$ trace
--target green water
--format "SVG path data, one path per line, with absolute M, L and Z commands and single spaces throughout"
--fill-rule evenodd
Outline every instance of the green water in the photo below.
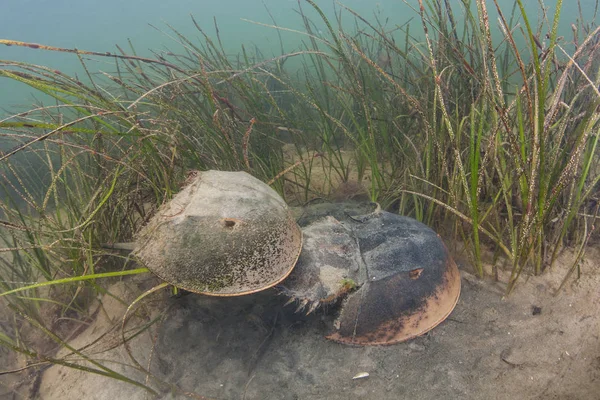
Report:
M 170 0 L 2 0 L 0 11 L 0 38 L 39 43 L 60 47 L 84 49 L 94 51 L 115 51 L 115 43 L 128 49 L 127 39 L 131 39 L 139 55 L 151 55 L 150 49 L 178 48 L 170 36 L 168 24 L 192 38 L 200 37 L 191 22 L 190 14 L 194 15 L 202 28 L 214 36 L 214 18 L 218 22 L 221 38 L 227 51 L 233 54 L 238 52 L 242 43 L 251 49 L 255 46 L 261 49 L 266 58 L 281 53 L 278 37 L 274 29 L 242 20 L 273 24 L 267 8 L 279 26 L 302 30 L 302 22 L 297 12 L 300 4 L 295 0 Z M 418 0 L 383 0 L 376 2 L 361 0 L 348 0 L 342 3 L 371 20 L 377 15 L 384 21 L 388 19 L 388 26 L 400 25 L 417 16 L 412 8 L 418 8 Z M 83 72 L 79 62 L 73 55 L 14 47 L 0 46 L 0 60 L 16 60 L 48 66 L 70 74 Z M 0 117 L 28 107 L 36 100 L 30 89 L 7 79 L 0 79 Z M 564 4 L 561 33 L 567 37 L 571 35 L 570 24 L 575 21 L 579 13 L 574 0 L 566 0 Z M 298 34 L 283 32 L 284 51 L 291 52 L 299 48 L 302 37 Z M 110 71 L 114 64 L 108 59 L 96 58 L 88 64 L 93 69 Z M 587 19 L 593 17 L 597 0 L 582 0 L 582 10 Z M 538 17 L 538 0 L 523 0 L 533 19 Z M 324 9 L 329 18 L 333 16 L 334 4 L 331 0 L 323 1 L 317 0 L 317 4 Z M 319 20 L 306 2 L 301 2 L 302 9 L 315 21 Z M 495 9 L 490 1 L 490 19 L 493 26 L 497 26 Z M 514 1 L 499 0 L 507 14 Z M 343 22 L 351 27 L 353 22 L 350 14 L 343 12 Z M 556 0 L 546 1 L 551 16 Z M 454 9 L 461 0 L 450 0 Z M 417 18 L 412 24 L 418 29 L 420 23 Z M 458 13 L 454 16 L 458 21 L 462 16 Z M 165 31 L 160 32 L 148 24 Z M 325 26 L 317 27 L 325 31 Z

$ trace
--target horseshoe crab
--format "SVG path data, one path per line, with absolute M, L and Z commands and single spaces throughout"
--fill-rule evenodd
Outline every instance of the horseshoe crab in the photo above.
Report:
M 338 203 L 320 203 L 297 209 L 301 214 L 296 220 L 283 200 L 267 185 L 243 172 L 206 171 L 201 173 L 167 205 L 160 210 L 140 233 L 134 253 L 152 272 L 169 283 L 192 292 L 217 296 L 235 296 L 257 292 L 274 286 L 296 306 L 297 311 L 309 314 L 320 308 L 341 309 L 328 338 L 339 343 L 355 345 L 378 345 L 398 343 L 423 334 L 436 326 L 448 316 L 456 304 L 460 293 L 460 277 L 456 266 L 438 235 L 425 225 L 412 219 L 383 211 L 376 204 Z
M 302 246 L 302 233 L 290 211 L 277 192 L 259 180 L 244 172 L 207 171 L 198 173 L 194 180 L 161 209 L 141 231 L 138 236 L 134 253 L 155 275 L 177 287 L 196 293 L 215 296 L 235 296 L 253 293 L 274 286 L 286 278 L 295 265 Z
M 446 319 L 457 303 L 460 292 L 460 276 L 456 266 L 438 235 L 425 225 L 413 219 L 382 211 L 375 205 L 371 211 L 365 214 L 365 205 L 333 203 L 314 206 L 305 210 L 305 217 L 300 219 L 304 234 L 304 246 L 295 269 L 281 285 L 284 293 L 290 297 L 290 302 L 297 302 L 297 309 L 310 313 L 319 307 L 331 304 L 341 299 L 341 310 L 335 322 L 333 331 L 327 338 L 341 343 L 355 345 L 383 345 L 401 342 L 424 334 Z

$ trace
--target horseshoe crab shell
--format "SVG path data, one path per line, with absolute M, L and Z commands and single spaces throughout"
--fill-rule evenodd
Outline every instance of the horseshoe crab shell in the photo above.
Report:
M 302 233 L 286 204 L 276 192 L 266 184 L 244 172 L 207 171 L 198 173 L 194 180 L 161 209 L 141 231 L 138 236 L 134 253 L 154 274 L 177 287 L 196 293 L 217 296 L 234 296 L 252 293 L 274 286 L 287 277 L 295 265 L 302 246 Z
M 347 209 L 337 203 L 328 206 L 320 205 L 312 212 L 317 218 L 306 217 L 304 221 L 309 225 L 302 227 L 305 235 L 305 245 L 296 267 L 288 279 L 282 283 L 284 291 L 299 308 L 311 312 L 321 306 L 340 300 L 341 308 L 332 332 L 327 338 L 341 343 L 353 345 L 384 345 L 398 343 L 426 333 L 447 318 L 457 303 L 460 292 L 460 276 L 456 266 L 439 236 L 427 226 L 413 219 L 374 209 L 369 215 L 351 216 Z M 311 216 L 311 209 L 305 213 Z

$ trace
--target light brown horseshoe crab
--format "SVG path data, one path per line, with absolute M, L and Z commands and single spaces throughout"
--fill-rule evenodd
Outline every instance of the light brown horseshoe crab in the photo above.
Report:
M 207 171 L 198 173 L 195 179 L 162 208 L 139 233 L 134 253 L 154 274 L 177 287 L 196 293 L 217 296 L 234 296 L 252 293 L 272 287 L 286 278 L 295 265 L 302 246 L 302 233 L 286 204 L 274 190 L 259 180 L 244 172 Z
M 341 305 L 334 327 L 327 338 L 341 343 L 355 345 L 380 345 L 397 343 L 426 333 L 444 320 L 454 308 L 460 293 L 460 277 L 456 266 L 438 235 L 425 225 L 413 219 L 382 211 L 377 204 L 329 203 L 313 204 L 303 208 L 297 223 L 284 201 L 267 185 L 243 172 L 200 172 L 195 180 L 162 209 L 139 234 L 135 255 L 156 275 L 175 286 L 197 293 L 219 296 L 232 296 L 253 293 L 277 285 L 278 290 L 296 304 L 297 311 L 310 313 L 326 305 L 329 310 Z

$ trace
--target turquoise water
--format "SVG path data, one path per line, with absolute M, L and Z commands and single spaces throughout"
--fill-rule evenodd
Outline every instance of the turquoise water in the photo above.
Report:
M 294 29 L 302 29 L 302 22 L 296 11 L 299 6 L 296 0 L 127 0 L 2 0 L 0 11 L 0 38 L 47 44 L 53 46 L 104 52 L 115 51 L 115 43 L 128 49 L 127 39 L 131 39 L 139 55 L 151 55 L 149 49 L 175 48 L 177 44 L 168 36 L 169 30 L 167 23 L 190 37 L 200 37 L 190 20 L 192 13 L 202 28 L 213 36 L 215 31 L 213 17 L 217 20 L 222 41 L 227 51 L 233 54 L 238 52 L 242 43 L 249 47 L 258 46 L 266 57 L 280 54 L 278 38 L 274 29 L 241 20 L 245 19 L 268 24 L 273 23 L 266 7 L 279 25 Z M 411 7 L 418 7 L 418 0 L 407 0 L 408 6 L 403 0 L 382 0 L 378 2 L 362 0 L 348 0 L 342 3 L 373 21 L 376 13 L 383 20 L 389 18 L 389 26 L 400 25 L 417 16 Z M 82 73 L 81 67 L 76 57 L 72 55 L 15 47 L 0 46 L 0 60 L 16 60 L 49 66 L 67 73 Z M 28 107 L 36 100 L 30 89 L 7 79 L 0 79 L 0 116 Z M 561 30 L 565 36 L 570 35 L 570 24 L 577 18 L 578 12 L 575 0 L 565 0 Z M 283 39 L 286 53 L 298 49 L 302 37 L 297 34 L 283 32 Z M 110 70 L 114 64 L 109 59 L 95 58 L 89 63 L 90 68 L 98 70 Z M 597 0 L 582 0 L 584 16 L 592 17 Z M 331 18 L 333 14 L 333 1 L 316 1 Z M 538 14 L 538 0 L 523 0 L 535 18 Z M 496 26 L 496 13 L 490 1 L 490 17 L 492 25 Z M 512 1 L 500 0 L 506 12 L 510 11 Z M 352 24 L 351 14 L 344 13 L 344 23 Z M 556 1 L 546 1 L 551 14 Z M 302 2 L 303 9 L 313 16 L 308 4 Z M 454 8 L 461 0 L 449 0 Z M 149 24 L 165 31 L 160 32 Z M 415 18 L 414 25 L 418 26 L 419 22 Z M 458 14 L 454 17 L 460 19 L 462 15 Z
M 174 48 L 177 44 L 165 34 L 169 32 L 168 24 L 190 37 L 200 37 L 191 21 L 190 14 L 194 16 L 199 25 L 211 35 L 215 33 L 214 18 L 218 24 L 221 38 L 226 49 L 233 54 L 238 52 L 242 43 L 252 47 L 256 45 L 269 57 L 269 49 L 278 55 L 280 46 L 275 30 L 242 20 L 242 18 L 262 23 L 273 24 L 266 7 L 279 25 L 294 29 L 302 29 L 302 22 L 297 13 L 298 5 L 296 1 L 280 0 L 221 0 L 217 1 L 189 0 L 166 1 L 161 0 L 4 0 L 0 16 L 0 38 L 39 43 L 60 47 L 84 49 L 94 51 L 115 51 L 115 43 L 127 49 L 127 39 L 131 39 L 139 55 L 150 55 L 150 49 Z M 68 73 L 81 72 L 77 58 L 67 54 L 33 50 L 25 48 L 0 46 L 0 58 L 47 65 Z M 12 108 L 30 104 L 33 99 L 28 91 L 19 84 L 4 79 L 0 81 L 0 108 Z M 354 0 L 345 4 L 364 14 L 373 15 L 373 10 L 378 7 L 387 13 L 402 16 L 408 11 L 406 5 L 396 1 L 376 3 Z M 300 35 L 283 33 L 285 51 L 292 51 L 298 48 Z M 96 58 L 90 65 L 96 65 L 99 70 L 111 68 L 110 61 Z M 330 15 L 332 1 L 322 6 Z M 148 24 L 166 31 L 162 33 Z M 308 4 L 304 4 L 304 9 L 310 12 Z

